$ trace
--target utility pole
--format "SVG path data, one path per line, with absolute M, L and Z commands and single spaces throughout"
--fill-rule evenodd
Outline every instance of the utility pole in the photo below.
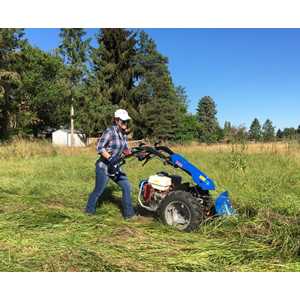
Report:
M 70 125 L 71 133 L 71 147 L 75 146 L 74 145 L 74 113 L 73 102 L 73 98 L 72 96 L 71 103 L 70 117 L 71 121 L 70 119 L 71 123 Z

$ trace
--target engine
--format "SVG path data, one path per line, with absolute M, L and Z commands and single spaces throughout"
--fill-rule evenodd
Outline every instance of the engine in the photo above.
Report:
M 172 190 L 173 186 L 172 178 L 163 174 L 155 174 L 157 175 L 150 176 L 148 180 L 142 181 L 140 185 L 139 200 L 140 205 L 146 209 L 151 211 L 155 211 L 159 208 L 160 203 L 168 194 Z

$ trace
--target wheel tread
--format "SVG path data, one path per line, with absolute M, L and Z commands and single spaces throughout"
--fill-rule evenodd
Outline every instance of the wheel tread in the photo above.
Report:
M 194 197 L 189 193 L 184 191 L 172 191 L 161 203 L 158 212 L 160 218 L 164 224 L 167 224 L 164 215 L 164 211 L 168 204 L 172 202 L 173 201 L 178 201 L 182 200 L 183 201 L 190 206 L 191 211 L 192 215 L 192 219 L 190 224 L 184 231 L 190 232 L 191 231 L 196 230 L 199 226 L 204 220 L 205 210 L 204 206 Z

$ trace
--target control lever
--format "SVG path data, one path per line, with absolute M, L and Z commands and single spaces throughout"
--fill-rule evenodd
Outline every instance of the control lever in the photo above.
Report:
M 145 158 L 145 163 L 144 161 L 143 166 L 145 166 L 149 161 L 152 157 L 151 154 L 148 154 Z
M 159 140 L 156 142 L 155 142 L 154 146 L 155 148 L 161 144 L 161 141 Z

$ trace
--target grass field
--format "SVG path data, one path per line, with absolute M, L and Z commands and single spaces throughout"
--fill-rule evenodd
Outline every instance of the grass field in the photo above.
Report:
M 235 207 L 240 214 L 236 217 L 217 219 L 204 225 L 195 233 L 183 233 L 162 225 L 157 221 L 150 218 L 140 221 L 127 222 L 122 220 L 119 207 L 121 193 L 116 185 L 111 182 L 104 196 L 105 201 L 94 216 L 87 216 L 82 212 L 94 184 L 94 164 L 96 156 L 93 148 L 71 150 L 54 148 L 47 144 L 19 142 L 13 144 L 0 146 L 0 271 L 300 271 L 300 147 L 296 144 L 279 144 L 239 146 L 201 146 L 177 147 L 177 151 L 182 153 L 215 180 L 217 187 L 216 195 L 225 190 L 229 191 Z M 153 161 L 143 169 L 137 161 L 133 161 L 124 166 L 134 189 L 134 201 L 137 196 L 137 189 L 139 180 L 164 169 L 173 172 L 170 168 L 162 166 L 159 161 Z

